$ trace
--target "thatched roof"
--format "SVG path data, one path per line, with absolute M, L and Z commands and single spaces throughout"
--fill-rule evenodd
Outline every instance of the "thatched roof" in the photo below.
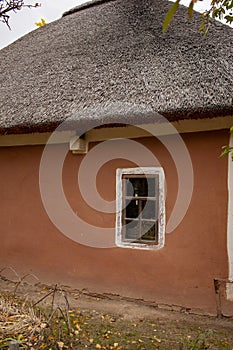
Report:
M 101 125 L 107 123 L 143 123 L 152 122 L 159 112 L 171 121 L 189 118 L 201 118 L 218 116 L 233 115 L 233 29 L 217 22 L 213 23 L 207 37 L 197 31 L 200 24 L 199 14 L 195 14 L 192 22 L 188 19 L 186 8 L 181 7 L 167 32 L 162 34 L 162 23 L 170 4 L 164 0 L 100 0 L 86 6 L 82 6 L 68 12 L 60 19 L 27 35 L 0 51 L 0 133 L 10 133 L 40 131 L 50 131 L 69 116 L 76 121 L 76 127 L 91 126 L 93 119 Z

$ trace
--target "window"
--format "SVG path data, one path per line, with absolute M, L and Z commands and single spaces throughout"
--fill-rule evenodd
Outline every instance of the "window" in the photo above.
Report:
M 154 168 L 139 168 L 117 169 L 116 188 L 116 245 L 122 247 L 126 247 L 142 249 L 158 249 L 164 246 L 165 226 L 164 184 L 164 173 L 162 168 L 158 167 Z

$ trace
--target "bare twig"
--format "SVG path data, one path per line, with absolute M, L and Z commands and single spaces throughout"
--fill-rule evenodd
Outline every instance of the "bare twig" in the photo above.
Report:
M 15 297 L 16 293 L 16 292 L 19 286 L 23 281 L 24 280 L 28 277 L 30 276 L 33 277 L 39 281 L 39 280 L 35 275 L 30 273 L 31 274 L 27 274 L 22 277 L 23 278 L 19 277 L 20 279 L 16 284 L 13 294 Z
M 65 302 L 66 308 L 65 306 L 67 320 L 68 324 L 68 330 L 72 329 L 71 328 L 70 321 L 69 310 L 70 308 L 67 296 L 65 292 L 62 288 L 60 288 L 63 298 L 64 296 Z
M 11 267 L 5 266 L 7 267 L 2 268 L 0 271 L 0 276 L 2 272 L 8 269 L 12 271 L 16 276 L 19 282 L 20 278 L 20 277 L 16 271 Z M 10 281 L 15 283 L 15 281 L 8 280 Z
M 32 305 L 34 307 L 35 306 L 45 299 L 49 296 L 54 293 L 54 290 L 51 291 L 44 296 Z
M 25 4 L 24 0 L 0 0 L 0 20 L 7 25 L 10 30 L 9 20 L 10 16 L 9 13 L 16 12 L 21 10 L 24 8 L 34 8 L 40 6 L 40 4 L 36 2 L 33 6 L 33 4 Z
M 67 326 L 67 329 L 70 334 L 71 326 L 70 328 L 69 316 L 67 319 L 65 316 L 63 312 L 63 311 L 60 306 L 58 308 Z
M 57 289 L 57 285 L 56 283 L 54 290 L 53 291 L 52 304 L 52 311 L 54 307 L 54 305 L 55 296 Z

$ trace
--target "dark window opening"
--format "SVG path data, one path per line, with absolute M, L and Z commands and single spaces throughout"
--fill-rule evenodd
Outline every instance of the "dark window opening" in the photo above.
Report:
M 152 175 L 123 175 L 122 180 L 123 187 L 122 198 L 122 223 L 123 235 L 122 239 L 126 242 L 146 244 L 158 244 L 158 238 L 159 192 L 159 174 L 154 174 Z

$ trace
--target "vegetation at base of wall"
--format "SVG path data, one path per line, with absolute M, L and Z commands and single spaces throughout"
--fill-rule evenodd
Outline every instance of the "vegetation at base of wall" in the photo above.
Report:
M 37 296 L 40 299 L 36 301 L 31 301 L 9 294 L 0 293 L 0 348 L 4 349 L 8 349 L 9 341 L 13 339 L 18 341 L 21 349 L 29 349 L 33 350 L 40 349 L 48 350 L 79 349 L 134 350 L 140 349 L 145 350 L 155 349 L 163 350 L 167 349 L 180 350 L 222 349 L 231 350 L 233 347 L 233 335 L 231 329 L 222 329 L 207 328 L 205 324 L 188 323 L 180 318 L 169 320 L 169 318 L 157 317 L 153 319 L 146 319 L 142 318 L 135 320 L 126 320 L 123 315 L 108 314 L 91 310 L 82 310 L 78 307 L 79 303 L 77 297 L 77 306 L 70 308 L 68 300 L 63 290 L 56 287 L 53 290 L 44 288 Z M 64 302 L 62 307 L 54 302 L 57 292 Z

